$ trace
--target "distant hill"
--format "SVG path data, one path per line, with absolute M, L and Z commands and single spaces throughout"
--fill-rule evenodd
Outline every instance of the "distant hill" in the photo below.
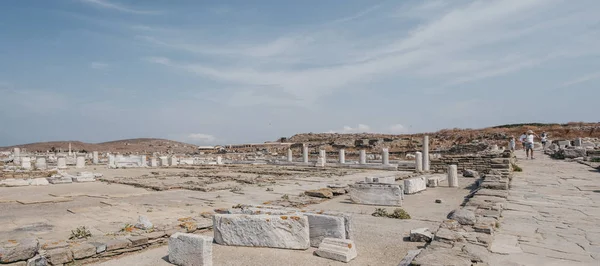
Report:
M 312 147 L 322 147 L 331 151 L 341 148 L 345 148 L 350 151 L 358 149 L 379 150 L 384 147 L 389 147 L 391 152 L 406 152 L 420 149 L 423 135 L 430 135 L 430 149 L 448 149 L 454 145 L 471 143 L 475 140 L 506 147 L 511 135 L 518 139 L 521 134 L 528 130 L 532 130 L 539 135 L 544 131 L 548 133 L 550 140 L 573 139 L 579 137 L 600 138 L 600 123 L 571 122 L 566 124 L 553 124 L 533 123 L 504 125 L 479 129 L 446 129 L 430 133 L 407 134 L 393 135 L 389 134 L 367 133 L 340 134 L 336 133 L 309 133 L 297 134 L 289 138 L 282 138 L 281 142 L 304 143 Z
M 0 151 L 5 150 L 11 150 L 15 147 L 23 148 L 30 152 L 37 151 L 44 151 L 57 150 L 68 151 L 70 142 L 73 151 L 85 151 L 89 152 L 93 151 L 106 152 L 133 153 L 140 152 L 164 152 L 171 151 L 177 153 L 192 153 L 196 151 L 198 146 L 191 144 L 164 139 L 144 138 L 139 138 L 137 139 L 131 139 L 121 140 L 99 143 L 86 143 L 78 141 L 64 141 L 42 142 L 3 147 L 0 147 Z

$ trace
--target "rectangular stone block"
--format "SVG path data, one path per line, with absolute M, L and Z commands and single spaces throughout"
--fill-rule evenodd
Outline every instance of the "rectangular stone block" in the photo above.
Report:
M 120 239 L 114 239 L 106 241 L 106 251 L 110 251 L 120 249 L 126 248 L 130 246 L 131 246 L 131 242 L 127 239 L 123 239 L 119 238 Z
M 85 258 L 90 257 L 96 254 L 97 252 L 96 246 L 86 243 L 75 243 L 71 248 L 72 253 L 73 251 L 73 258 L 76 259 L 81 259 Z
M 349 192 L 351 200 L 355 203 L 362 204 L 370 205 L 391 206 L 402 206 L 403 191 L 399 185 L 387 184 L 364 184 L 358 183 L 356 184 L 350 185 Z
M 168 247 L 169 251 L 169 261 L 175 265 L 184 266 L 212 266 L 212 247 L 213 237 L 182 233 L 179 232 L 172 235 L 169 239 Z
M 334 216 L 317 214 L 309 213 L 304 213 L 305 216 L 308 217 L 309 227 L 309 231 L 310 243 L 311 247 L 319 247 L 320 243 L 326 238 L 333 238 L 346 239 L 346 233 L 344 219 L 343 217 L 338 217 Z
M 426 190 L 427 185 L 427 181 L 426 177 L 422 176 L 420 177 L 410 178 L 404 180 L 404 193 L 407 194 L 414 194 L 424 190 Z
M 352 240 L 343 239 L 325 238 L 320 244 L 318 249 L 315 253 L 317 256 L 330 259 L 347 263 L 349 262 L 357 256 L 356 246 Z
M 60 265 L 74 261 L 73 260 L 73 255 L 70 249 L 66 248 L 58 248 L 60 249 L 55 249 L 47 251 L 46 254 L 46 258 L 48 262 L 52 265 Z
M 309 223 L 307 216 L 291 215 L 251 215 L 229 214 L 217 214 L 213 216 L 213 226 L 215 242 L 222 245 L 243 246 L 266 247 L 289 249 L 299 249 L 304 250 L 310 247 Z
M 481 183 L 480 187 L 484 189 L 505 190 L 508 190 L 508 182 L 500 181 L 488 181 L 486 180 Z

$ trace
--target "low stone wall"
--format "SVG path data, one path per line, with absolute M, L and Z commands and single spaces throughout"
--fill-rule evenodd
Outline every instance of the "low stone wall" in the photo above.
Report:
M 508 173 L 512 171 L 512 164 L 514 161 L 512 152 L 508 151 L 501 152 L 486 152 L 477 154 L 459 155 L 447 155 L 440 158 L 432 159 L 430 161 L 430 170 L 433 172 L 446 172 L 449 165 L 457 165 L 458 171 L 461 172 L 468 169 L 477 171 L 477 172 L 486 174 L 490 172 L 492 169 L 500 171 L 504 175 L 508 175 Z
M 71 240 L 48 241 L 44 243 L 35 238 L 11 239 L 0 242 L 0 264 L 11 263 L 15 265 L 60 265 L 72 263 L 75 265 L 84 265 L 103 260 L 107 258 L 131 252 L 135 252 L 149 247 L 162 245 L 168 242 L 169 237 L 173 234 L 180 232 L 190 233 L 207 230 L 212 228 L 212 220 L 204 223 L 189 218 L 176 227 L 146 230 L 134 230 L 126 234 L 111 236 L 95 236 L 87 239 Z
M 505 173 L 492 168 L 480 179 L 475 183 L 479 186 L 465 201 L 462 206 L 449 214 L 448 219 L 441 223 L 431 242 L 422 250 L 409 252 L 408 261 L 412 261 L 410 265 L 469 265 L 478 264 L 486 265 L 490 252 L 497 248 L 492 245 L 494 237 L 494 232 L 500 225 L 502 213 L 507 201 L 508 191 L 512 177 L 512 167 Z M 510 151 L 504 154 L 507 158 L 493 158 L 503 160 L 508 163 L 514 160 L 514 156 Z

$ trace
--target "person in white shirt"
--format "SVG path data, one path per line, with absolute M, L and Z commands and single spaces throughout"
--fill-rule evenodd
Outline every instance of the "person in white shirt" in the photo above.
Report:
M 540 138 L 531 130 L 530 129 L 527 133 L 527 136 L 525 141 L 526 145 L 526 154 L 527 158 L 535 159 L 533 154 L 534 142 L 534 138 L 536 137 Z
M 509 147 L 511 151 L 515 151 L 516 145 L 516 141 L 514 136 L 511 136 L 511 137 L 509 141 Z
M 541 140 L 542 146 L 545 151 L 546 147 L 546 146 L 548 135 L 546 132 L 543 132 L 541 135 Z
M 520 136 L 519 140 L 521 143 L 524 150 L 526 150 L 526 141 L 525 143 L 527 136 L 527 132 L 525 132 Z

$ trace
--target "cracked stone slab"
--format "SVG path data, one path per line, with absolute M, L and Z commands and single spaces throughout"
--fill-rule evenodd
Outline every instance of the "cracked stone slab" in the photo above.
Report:
M 519 239 L 517 236 L 502 234 L 497 234 L 492 242 L 490 246 L 490 251 L 494 253 L 506 255 L 512 254 L 523 253 L 523 251 L 520 247 L 519 243 Z

